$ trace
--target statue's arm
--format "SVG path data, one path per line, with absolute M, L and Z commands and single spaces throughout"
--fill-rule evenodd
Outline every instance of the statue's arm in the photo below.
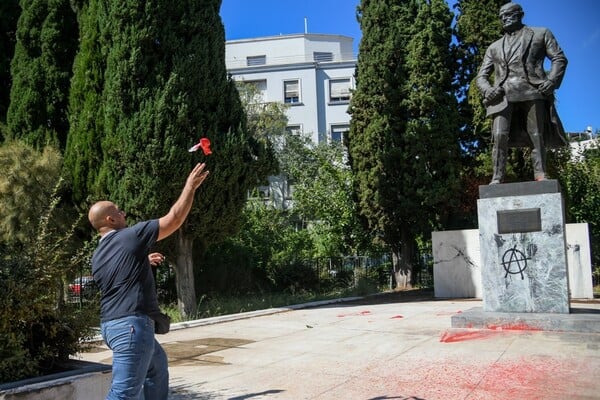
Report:
M 494 71 L 494 62 L 493 51 L 491 45 L 486 51 L 481 65 L 475 80 L 476 85 L 484 99 L 484 104 L 494 101 L 499 96 L 503 94 L 502 88 L 496 88 L 492 86 L 491 80 L 491 76 Z M 493 79 L 498 79 L 495 75 Z
M 559 87 L 563 79 L 568 61 L 563 51 L 550 30 L 546 30 L 544 36 L 546 47 L 546 56 L 551 62 L 551 67 L 547 77 L 548 80 L 552 81 L 555 89 Z

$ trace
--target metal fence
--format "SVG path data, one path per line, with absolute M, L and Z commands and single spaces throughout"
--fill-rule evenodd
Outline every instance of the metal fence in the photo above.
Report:
M 391 289 L 395 287 L 395 279 L 392 269 L 391 257 L 386 254 L 378 257 L 362 256 L 327 257 L 298 261 L 292 265 L 284 266 L 280 269 L 275 289 L 285 290 L 291 288 L 302 290 L 310 290 L 326 292 L 330 290 L 352 288 L 364 282 L 377 287 Z M 67 290 L 69 302 L 83 304 L 98 299 L 98 288 L 89 273 L 82 271 L 77 278 L 71 281 Z M 169 303 L 177 300 L 175 288 L 174 272 L 171 267 L 158 269 L 155 279 L 157 286 L 159 301 Z M 415 266 L 413 273 L 413 284 L 417 287 L 433 287 L 433 273 L 432 260 L 430 256 L 423 256 Z

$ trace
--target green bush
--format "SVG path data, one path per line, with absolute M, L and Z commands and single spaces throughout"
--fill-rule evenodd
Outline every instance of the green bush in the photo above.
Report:
M 62 264 L 53 265 L 50 254 L 38 257 L 36 249 L 32 249 L 33 242 L 23 246 L 5 247 L 1 250 L 0 279 L 0 325 L 0 382 L 7 382 L 54 372 L 60 369 L 62 363 L 68 360 L 69 356 L 81 351 L 84 345 L 81 339 L 92 336 L 92 329 L 89 325 L 97 311 L 94 307 L 79 308 L 76 304 L 64 303 Z M 43 238 L 42 243 L 46 242 L 50 238 Z M 38 243 L 37 247 L 47 247 Z
M 91 337 L 91 313 L 97 315 L 97 308 L 80 308 L 75 304 L 66 303 L 65 285 L 79 268 L 87 264 L 91 250 L 76 237 L 75 229 L 81 219 L 74 216 L 61 203 L 59 194 L 63 187 L 58 177 L 61 165 L 57 151 L 48 149 L 41 153 L 19 143 L 12 143 L 0 146 L 0 163 L 4 172 L 0 179 L 0 357 L 0 382 L 7 382 L 45 374 L 59 370 L 63 362 L 83 348 L 82 338 Z M 24 193 L 28 194 L 29 199 L 24 199 Z

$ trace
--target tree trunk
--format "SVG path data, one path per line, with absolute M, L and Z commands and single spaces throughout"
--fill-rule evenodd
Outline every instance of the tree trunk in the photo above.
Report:
M 196 315 L 197 307 L 194 278 L 193 259 L 192 246 L 193 248 L 193 237 L 184 233 L 182 229 L 179 229 L 176 234 L 176 263 L 174 267 L 176 275 L 175 277 L 179 311 L 185 320 Z
M 402 232 L 402 239 L 399 250 L 397 247 L 392 248 L 392 262 L 397 289 L 409 289 L 413 287 L 413 275 L 414 267 L 413 263 L 415 258 L 415 246 L 414 241 L 410 238 L 408 233 Z

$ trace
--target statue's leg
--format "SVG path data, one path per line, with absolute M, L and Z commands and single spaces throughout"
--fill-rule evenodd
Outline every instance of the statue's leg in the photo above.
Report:
M 510 125 L 510 121 L 512 113 L 512 107 L 509 103 L 509 107 L 494 116 L 492 130 L 493 147 L 492 152 L 493 174 L 492 180 L 489 184 L 495 184 L 502 183 L 505 176 L 508 147 L 508 142 Z
M 547 117 L 546 105 L 543 100 L 528 101 L 526 122 L 527 126 L 527 131 L 533 145 L 531 152 L 531 157 L 534 173 L 534 177 L 537 181 L 546 179 L 546 152 L 543 133 L 544 123 Z

